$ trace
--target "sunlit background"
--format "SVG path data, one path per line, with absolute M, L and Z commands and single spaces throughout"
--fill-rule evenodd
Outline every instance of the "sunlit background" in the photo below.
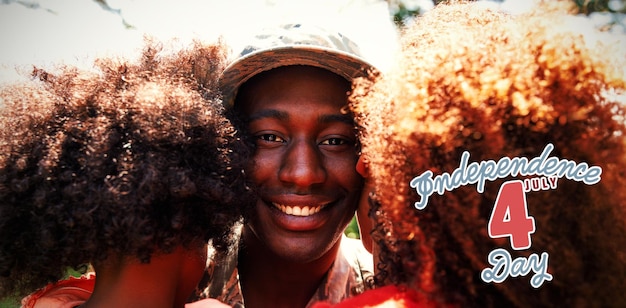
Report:
M 130 58 L 136 55 L 146 34 L 165 41 L 176 37 L 180 47 L 193 38 L 211 41 L 222 35 L 228 43 L 236 48 L 244 36 L 264 25 L 281 21 L 290 22 L 312 22 L 336 28 L 357 42 L 368 59 L 384 69 L 388 65 L 397 35 L 396 30 L 420 14 L 432 8 L 440 0 L 319 0 L 313 1 L 293 0 L 51 0 L 0 0 L 0 83 L 18 78 L 18 70 L 27 71 L 32 64 L 44 66 L 59 62 L 89 67 L 94 57 L 105 55 L 122 55 Z M 593 27 L 604 27 L 613 34 L 626 32 L 624 25 L 625 0 L 570 0 L 578 4 L 581 14 L 586 15 Z M 486 1 L 513 13 L 523 11 L 532 6 L 533 0 Z
M 162 40 L 176 39 L 182 45 L 194 38 L 209 41 L 221 36 L 236 49 L 242 38 L 264 25 L 280 22 L 310 22 L 336 28 L 359 43 L 369 58 L 390 59 L 385 55 L 376 55 L 389 49 L 379 47 L 392 45 L 395 39 L 395 29 L 386 2 L 378 0 L 329 0 L 307 1 L 259 0 L 46 0 L 34 1 L 2 0 L 0 4 L 0 62 L 4 66 L 0 81 L 13 78 L 14 65 L 35 64 L 40 65 L 59 61 L 81 65 L 90 65 L 91 58 L 103 55 L 135 55 L 146 34 Z

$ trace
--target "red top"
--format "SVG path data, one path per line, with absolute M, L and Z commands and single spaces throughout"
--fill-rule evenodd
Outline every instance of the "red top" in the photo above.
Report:
M 65 308 L 71 308 L 79 306 L 85 302 L 91 295 L 93 291 L 95 283 L 95 274 L 90 273 L 78 278 L 74 277 L 51 284 L 22 299 L 22 308 L 40 308 L 44 307 Z
M 386 286 L 367 291 L 357 296 L 349 298 L 339 303 L 334 305 L 324 302 L 319 302 L 313 305 L 311 308 L 341 308 L 388 307 L 411 308 L 426 308 L 435 307 L 435 305 L 427 300 L 424 296 L 413 290 L 397 286 Z
M 68 279 L 52 283 L 22 299 L 22 308 L 74 308 L 79 306 L 86 302 L 93 293 L 96 277 L 94 273 L 89 273 L 79 278 L 71 277 Z M 230 306 L 222 303 L 215 299 L 206 299 L 185 305 L 186 308 L 229 308 Z

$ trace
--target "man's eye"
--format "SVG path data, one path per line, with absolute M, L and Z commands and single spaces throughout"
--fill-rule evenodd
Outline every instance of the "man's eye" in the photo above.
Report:
M 259 135 L 256 137 L 260 140 L 268 142 L 284 142 L 284 139 L 276 135 L 272 134 L 261 134 L 263 135 Z
M 330 138 L 321 142 L 322 145 L 344 145 L 349 143 L 349 141 L 345 139 L 341 138 Z

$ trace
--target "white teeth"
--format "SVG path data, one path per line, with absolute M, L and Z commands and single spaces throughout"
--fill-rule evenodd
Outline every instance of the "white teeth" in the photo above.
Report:
M 309 216 L 319 212 L 325 205 L 319 206 L 306 206 L 302 207 L 298 206 L 288 206 L 280 204 L 274 203 L 272 203 L 276 208 L 289 215 L 300 216 Z

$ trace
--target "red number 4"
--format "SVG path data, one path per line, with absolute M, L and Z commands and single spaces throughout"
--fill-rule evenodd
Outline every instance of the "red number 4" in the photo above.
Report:
M 511 247 L 516 250 L 521 250 L 531 248 L 531 239 L 530 235 L 535 232 L 535 221 L 532 216 L 528 216 L 527 203 L 522 181 L 518 180 L 504 182 L 500 188 L 488 224 L 488 234 L 492 238 L 510 237 Z

